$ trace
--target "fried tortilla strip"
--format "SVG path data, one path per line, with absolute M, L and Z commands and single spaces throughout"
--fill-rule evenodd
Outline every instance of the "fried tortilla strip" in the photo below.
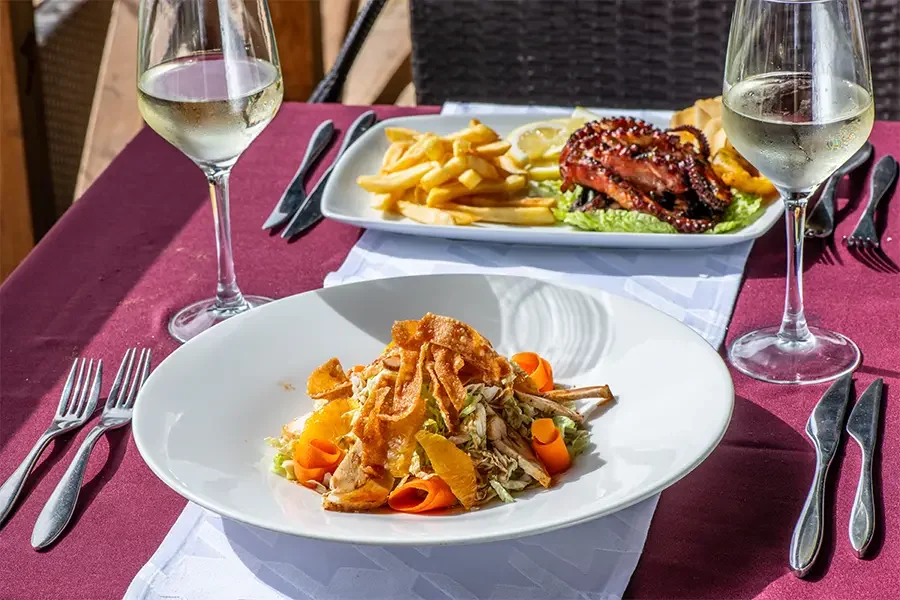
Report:
M 579 388 L 552 390 L 541 394 L 546 398 L 556 402 L 573 401 L 582 399 L 595 398 L 602 399 L 608 401 L 613 400 L 613 396 L 608 385 L 595 386 Z
M 422 393 L 423 375 L 425 358 L 428 353 L 428 346 L 423 346 L 420 351 L 401 351 L 401 366 L 395 387 L 395 393 L 387 411 L 383 410 L 378 413 L 378 419 L 387 421 L 387 456 L 386 467 L 393 476 L 400 477 L 407 473 L 416 447 L 415 435 L 422 427 L 426 414 L 425 402 Z M 402 381 L 403 374 L 410 368 L 406 365 L 413 360 L 414 375 L 411 380 Z
M 389 380 L 385 378 L 378 382 L 374 390 L 370 394 L 361 408 L 359 416 L 354 426 L 353 432 L 361 442 L 362 462 L 364 466 L 373 466 L 382 467 L 387 459 L 387 427 L 384 421 L 376 417 L 389 401 L 389 397 L 392 389 Z
M 434 345 L 449 349 L 458 354 L 464 359 L 465 363 L 482 372 L 486 382 L 493 383 L 498 381 L 502 376 L 504 359 L 497 354 L 488 340 L 470 326 L 452 318 L 427 313 L 419 322 L 419 329 L 418 334 L 424 340 L 430 342 Z
M 421 346 L 423 342 L 422 338 L 418 336 L 419 321 L 413 320 L 406 320 L 404 321 L 396 321 L 392 327 L 392 340 L 395 346 L 407 350 L 418 350 Z
M 423 350 L 411 350 L 401 349 L 400 356 L 400 366 L 395 384 L 393 400 L 377 413 L 379 419 L 394 422 L 399 421 L 413 413 L 417 404 L 421 404 L 421 392 L 423 376 L 424 361 Z
M 466 390 L 457 374 L 464 364 L 464 360 L 456 353 L 446 348 L 440 346 L 433 348 L 432 353 L 435 360 L 435 370 L 437 378 L 458 413 L 463 408 L 467 395 Z M 459 364 L 459 368 L 455 367 Z
M 431 392 L 435 399 L 448 430 L 451 435 L 457 433 L 458 429 L 458 412 L 451 401 L 445 389 L 441 384 L 434 367 L 434 362 L 428 362 L 426 365 L 426 371 L 429 375 L 431 382 Z
M 348 396 L 352 393 L 350 381 L 337 358 L 332 358 L 322 365 L 316 368 L 310 375 L 307 381 L 307 395 L 314 399 L 331 399 Z

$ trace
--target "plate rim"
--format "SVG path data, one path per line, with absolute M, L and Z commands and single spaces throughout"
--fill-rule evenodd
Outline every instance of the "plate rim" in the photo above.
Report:
M 433 540 L 404 541 L 395 537 L 383 537 L 362 533 L 359 538 L 351 540 L 342 535 L 330 535 L 326 532 L 301 533 L 289 528 L 262 522 L 255 517 L 239 514 L 214 501 L 208 501 L 184 487 L 176 477 L 170 476 L 153 458 L 140 426 L 143 405 L 141 401 L 144 390 L 166 362 L 199 341 L 229 334 L 230 330 L 241 326 L 251 312 L 245 312 L 217 325 L 184 344 L 170 354 L 153 370 L 136 398 L 132 422 L 132 435 L 141 458 L 154 475 L 171 490 L 188 500 L 224 518 L 278 533 L 322 541 L 379 546 L 438 546 L 475 544 L 529 537 L 578 525 L 622 511 L 664 491 L 691 473 L 710 456 L 722 441 L 733 416 L 735 400 L 733 379 L 725 362 L 717 350 L 698 333 L 674 317 L 645 303 L 601 289 L 525 276 L 500 274 L 447 273 L 410 275 L 355 281 L 294 294 L 257 308 L 256 311 L 306 295 L 316 295 L 324 291 L 346 286 L 350 287 L 391 280 L 429 278 L 469 278 L 473 277 L 533 280 L 591 295 L 611 296 L 620 301 L 657 313 L 695 337 L 717 360 L 716 364 L 724 375 L 730 391 L 727 409 L 714 441 L 683 470 L 663 480 L 642 494 L 622 500 L 599 512 L 569 519 L 565 518 L 548 524 L 539 524 L 512 529 L 499 533 L 471 534 L 464 537 L 452 534 Z
M 338 189 L 351 174 L 346 174 L 375 138 L 394 123 L 449 121 L 460 121 L 479 116 L 485 121 L 508 118 L 524 119 L 537 117 L 541 115 L 508 112 L 487 114 L 425 114 L 391 117 L 378 122 L 361 136 L 334 164 L 334 170 L 325 185 L 321 206 L 323 216 L 336 221 L 363 228 L 417 237 L 452 239 L 490 243 L 523 244 L 545 246 L 688 250 L 725 247 L 754 240 L 764 235 L 781 220 L 784 211 L 783 202 L 780 198 L 765 207 L 763 214 L 750 226 L 736 232 L 718 235 L 704 234 L 604 232 L 581 231 L 573 228 L 555 227 L 551 228 L 506 226 L 476 227 L 458 227 L 419 224 L 406 219 L 391 220 L 350 213 L 337 208 Z M 758 234 L 751 229 L 754 224 L 759 226 Z M 624 113 L 641 109 L 621 109 Z

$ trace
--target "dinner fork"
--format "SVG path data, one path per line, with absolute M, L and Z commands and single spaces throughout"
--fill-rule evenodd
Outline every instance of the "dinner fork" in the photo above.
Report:
M 137 393 L 149 374 L 151 353 L 149 349 L 142 349 L 135 369 L 132 370 L 137 349 L 133 348 L 126 351 L 103 410 L 100 421 L 90 432 L 80 446 L 73 460 L 37 518 L 31 540 L 34 549 L 39 550 L 51 544 L 64 530 L 73 514 L 91 452 L 96 442 L 106 431 L 123 426 L 130 422 Z
M 880 244 L 875 227 L 874 217 L 879 203 L 891 188 L 898 175 L 898 163 L 892 156 L 888 155 L 881 158 L 875 166 L 870 181 L 870 197 L 864 212 L 855 229 L 846 241 L 850 248 L 878 248 Z
M 0 528 L 8 515 L 22 490 L 24 484 L 36 461 L 50 441 L 62 434 L 73 430 L 83 425 L 95 410 L 100 391 L 102 372 L 102 361 L 93 362 L 95 360 L 75 359 L 63 389 L 58 407 L 52 423 L 37 441 L 32 449 L 20 465 L 0 488 Z

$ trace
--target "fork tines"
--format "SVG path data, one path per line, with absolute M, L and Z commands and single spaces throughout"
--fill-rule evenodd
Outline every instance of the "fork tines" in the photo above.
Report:
M 106 403 L 106 408 L 119 408 L 132 409 L 137 392 L 149 374 L 151 355 L 150 349 L 146 348 L 141 349 L 136 366 L 134 364 L 134 360 L 137 353 L 137 348 L 129 348 L 123 358 Z
M 73 364 L 63 389 L 57 411 L 57 416 L 61 417 L 66 415 L 79 418 L 94 411 L 101 381 L 102 367 L 102 360 L 96 361 L 96 369 L 94 359 L 75 358 Z

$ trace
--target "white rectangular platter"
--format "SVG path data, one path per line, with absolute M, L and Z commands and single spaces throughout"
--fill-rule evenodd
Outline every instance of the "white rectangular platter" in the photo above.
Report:
M 720 247 L 752 240 L 764 234 L 782 217 L 784 207 L 780 201 L 770 204 L 759 218 L 750 225 L 733 233 L 721 234 L 682 234 L 614 233 L 580 231 L 567 226 L 517 226 L 486 224 L 467 226 L 441 226 L 421 224 L 400 216 L 388 215 L 371 208 L 372 195 L 356 185 L 357 176 L 378 173 L 384 153 L 390 145 L 384 134 L 385 127 L 406 127 L 442 135 L 451 133 L 467 126 L 471 115 L 426 115 L 388 119 L 377 124 L 360 138 L 337 163 L 324 192 L 322 211 L 326 217 L 364 228 L 411 235 L 502 243 L 589 247 L 689 249 Z M 519 126 L 543 118 L 534 114 L 477 115 L 480 120 L 503 136 Z M 667 128 L 669 113 L 661 111 L 639 111 L 644 115 L 651 114 L 650 122 L 658 127 Z M 616 113 L 626 115 L 638 113 L 624 109 Z

